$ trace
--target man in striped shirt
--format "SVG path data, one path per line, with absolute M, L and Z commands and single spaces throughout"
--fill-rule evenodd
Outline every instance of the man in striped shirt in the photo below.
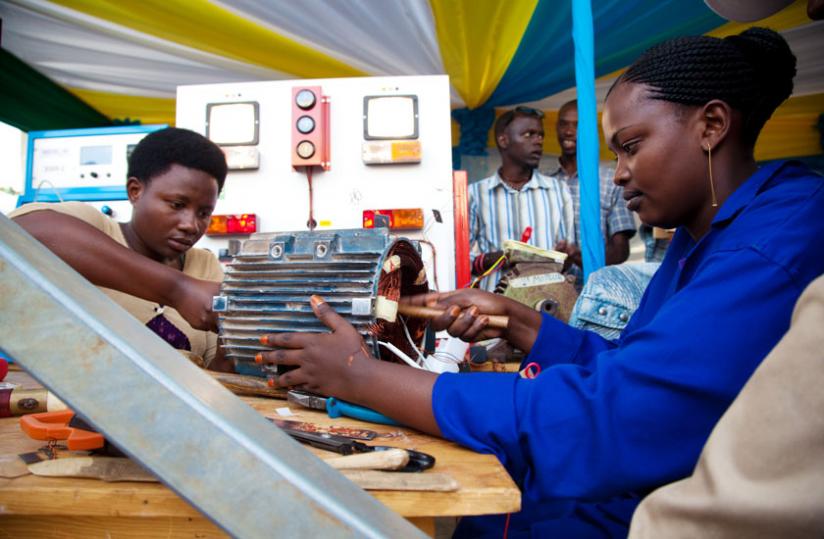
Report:
M 599 168 L 600 204 L 601 213 L 600 218 L 601 233 L 605 238 L 605 260 L 607 265 L 619 264 L 627 260 L 629 253 L 629 241 L 636 232 L 635 221 L 623 198 L 623 188 L 613 183 L 614 169 L 602 164 Z M 577 165 L 577 128 L 578 118 L 577 101 L 571 100 L 560 107 L 556 130 L 561 152 L 557 169 L 551 176 L 569 187 L 573 205 L 575 237 L 574 244 L 562 244 L 555 247 L 570 255 L 570 260 L 577 268 L 576 274 L 580 275 L 580 269 L 582 265 L 580 246 L 580 188 Z
M 470 243 L 472 247 L 472 273 L 479 276 L 490 270 L 502 255 L 501 246 L 504 240 L 511 239 L 520 240 L 527 226 L 531 228 L 530 244 L 549 250 L 562 241 L 570 243 L 575 241 L 572 201 L 568 187 L 557 179 L 539 174 L 537 168 L 543 153 L 543 112 L 526 107 L 518 107 L 499 116 L 495 124 L 495 139 L 503 162 L 496 174 L 469 185 Z M 479 287 L 491 291 L 501 276 L 498 270 L 481 279 Z

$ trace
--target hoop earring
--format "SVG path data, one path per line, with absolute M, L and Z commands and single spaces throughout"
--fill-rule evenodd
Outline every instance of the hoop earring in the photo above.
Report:
M 717 207 L 718 205 L 715 191 L 714 187 L 714 183 L 712 171 L 711 152 L 711 146 L 707 143 L 708 157 L 708 167 L 710 183 L 712 207 Z

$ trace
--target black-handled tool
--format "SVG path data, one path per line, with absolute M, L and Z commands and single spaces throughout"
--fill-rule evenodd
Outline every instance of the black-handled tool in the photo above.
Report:
M 314 447 L 346 455 L 376 451 L 385 451 L 398 448 L 387 446 L 372 446 L 344 437 L 326 433 L 313 433 L 281 427 L 283 431 L 295 439 L 308 444 Z M 402 472 L 420 472 L 433 467 L 436 459 L 431 455 L 413 450 L 401 448 L 409 454 L 409 461 L 405 467 L 395 471 Z

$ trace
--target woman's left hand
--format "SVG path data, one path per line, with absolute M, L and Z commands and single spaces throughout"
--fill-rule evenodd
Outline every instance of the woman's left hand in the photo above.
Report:
M 431 434 L 441 435 L 432 411 L 432 391 L 436 377 L 433 373 L 404 365 L 376 360 L 370 354 L 362 338 L 355 328 L 339 315 L 320 297 L 312 296 L 310 302 L 315 315 L 330 329 L 332 333 L 284 333 L 264 335 L 261 339 L 262 344 L 280 349 L 260 353 L 259 358 L 262 363 L 297 367 L 279 376 L 278 385 L 286 387 L 295 386 L 311 392 L 334 397 L 365 406 L 394 419 L 403 424 Z
M 362 338 L 355 328 L 339 315 L 320 296 L 312 296 L 310 302 L 313 310 L 318 319 L 331 330 L 331 333 L 282 333 L 263 335 L 261 339 L 262 344 L 279 349 L 273 351 L 260 353 L 257 359 L 264 364 L 298 367 L 279 376 L 278 385 L 285 387 L 296 386 L 315 393 L 334 396 L 348 400 L 359 401 L 354 383 L 358 378 L 358 373 L 370 367 L 367 361 L 374 362 Z

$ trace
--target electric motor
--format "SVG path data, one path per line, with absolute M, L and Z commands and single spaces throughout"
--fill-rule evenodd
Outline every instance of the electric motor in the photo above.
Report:
M 409 240 L 392 238 L 386 229 L 358 229 L 267 233 L 257 233 L 242 243 L 239 251 L 228 264 L 219 295 L 213 299 L 213 308 L 219 317 L 219 334 L 227 359 L 232 360 L 238 373 L 271 376 L 271 369 L 257 365 L 254 360 L 257 352 L 271 350 L 259 342 L 261 335 L 285 332 L 329 332 L 328 328 L 315 317 L 309 302 L 311 295 L 319 295 L 340 315 L 356 328 L 375 357 L 390 360 L 397 360 L 378 343 L 387 341 L 414 358 L 423 335 L 426 321 L 396 317 L 398 299 L 403 296 L 426 292 L 429 287 L 417 244 Z

